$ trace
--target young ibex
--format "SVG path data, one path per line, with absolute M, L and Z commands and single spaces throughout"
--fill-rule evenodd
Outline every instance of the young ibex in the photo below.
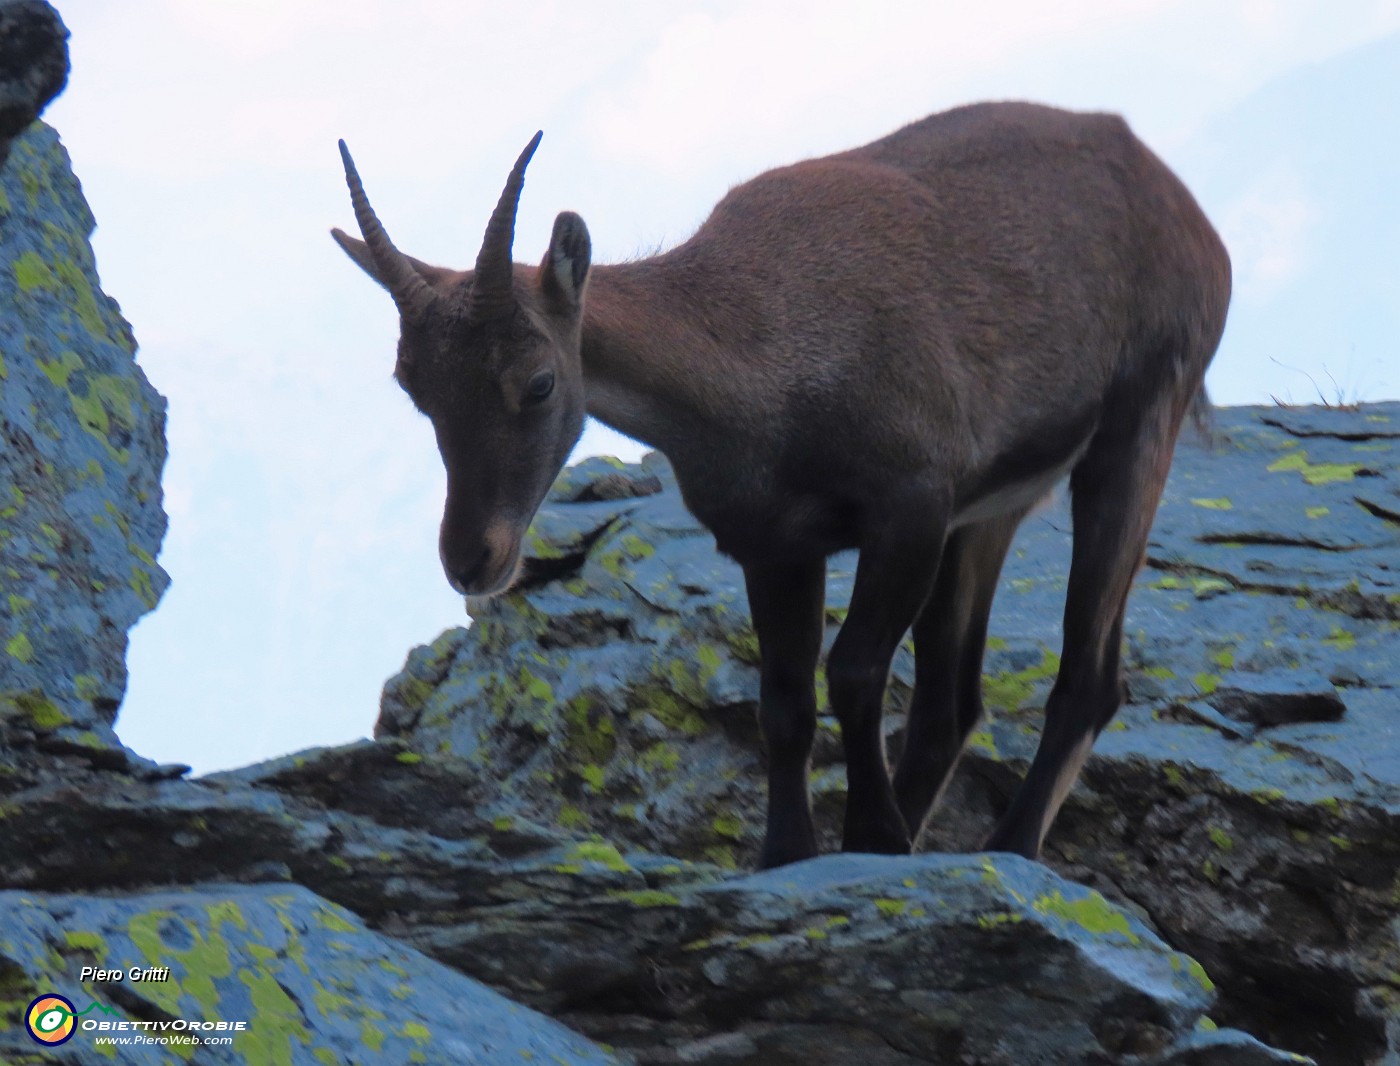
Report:
M 395 377 L 432 423 L 448 477 L 439 553 L 451 586 L 470 596 L 503 591 L 516 573 L 523 534 L 591 415 L 669 456 L 688 506 L 743 569 L 761 654 L 760 717 L 769 755 L 768 821 L 761 866 L 784 864 L 816 854 L 807 778 L 816 717 L 814 678 L 823 632 L 826 558 L 837 550 L 860 549 L 851 607 L 827 660 L 830 701 L 842 729 L 849 786 L 842 847 L 852 851 L 907 853 L 981 715 L 980 677 L 990 604 L 1017 523 L 1067 473 L 1075 528 L 1059 674 L 1047 702 L 1045 731 L 1029 774 L 985 847 L 1033 857 L 1095 739 L 1121 704 L 1120 649 L 1123 614 L 1181 426 L 1222 333 L 1231 286 L 1228 253 L 1187 189 L 1116 117 L 1005 102 L 965 107 L 925 118 L 863 148 L 770 171 L 730 191 L 695 235 L 672 251 L 636 262 L 590 267 L 590 235 L 578 214 L 561 212 L 540 267 L 512 264 L 513 218 L 538 133 L 515 163 L 471 272 L 432 267 L 398 252 L 372 211 L 343 141 L 340 150 L 363 242 L 333 230 L 341 248 L 392 295 L 402 320 Z M 894 651 L 911 626 L 918 660 L 904 749 L 891 782 L 881 731 L 882 698 Z

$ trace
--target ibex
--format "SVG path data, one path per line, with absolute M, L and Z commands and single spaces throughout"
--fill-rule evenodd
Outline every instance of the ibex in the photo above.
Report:
M 768 814 L 761 866 L 789 863 L 817 853 L 807 782 L 817 711 L 814 682 L 823 633 L 826 557 L 854 547 L 860 554 L 848 615 L 827 658 L 830 702 L 841 728 L 848 778 L 844 850 L 907 854 L 982 713 L 980 681 L 989 610 L 1008 545 L 1021 519 L 1068 473 L 1075 531 L 1059 674 L 1047 701 L 1044 733 L 1028 775 L 984 847 L 1037 858 L 1046 832 L 1098 735 L 1121 705 L 1120 650 L 1123 615 L 1181 427 L 1224 329 L 1231 265 L 1222 243 L 1188 190 L 1118 117 L 999 102 L 929 116 L 864 147 L 770 171 L 729 191 L 694 235 L 671 251 L 638 261 L 592 267 L 589 231 L 577 213 L 559 213 L 540 267 L 512 264 L 513 220 L 538 133 L 515 162 L 471 272 L 433 267 L 397 251 L 371 207 L 343 141 L 342 160 L 363 242 L 332 230 L 343 250 L 393 296 L 402 321 L 395 377 L 433 426 L 448 478 L 439 555 L 453 589 L 474 596 L 497 594 L 513 582 L 526 529 L 591 415 L 669 456 L 687 505 L 742 568 L 761 655 L 759 717 L 768 752 Z M 881 730 L 882 699 L 895 649 L 912 626 L 917 668 L 903 751 L 891 780 Z

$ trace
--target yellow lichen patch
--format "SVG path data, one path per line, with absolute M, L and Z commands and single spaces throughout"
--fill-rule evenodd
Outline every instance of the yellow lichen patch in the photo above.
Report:
M 1229 498 L 1222 497 L 1218 498 L 1192 498 L 1190 502 L 1197 507 L 1213 510 L 1231 510 L 1233 505 Z
M 578 755 L 584 762 L 600 766 L 607 763 L 612 757 L 616 749 L 616 729 L 608 708 L 586 694 L 581 694 L 568 701 L 564 706 L 562 716 L 565 723 L 565 742 L 570 751 Z
M 1080 926 L 1090 933 L 1122 936 L 1131 943 L 1138 944 L 1141 940 L 1140 936 L 1133 932 L 1125 914 L 1115 908 L 1095 891 L 1078 900 L 1067 900 L 1059 890 L 1053 893 L 1037 898 L 1032 905 L 1035 910 L 1046 915 L 1053 915 Z
M 589 822 L 587 814 L 575 806 L 568 804 L 563 804 L 560 809 L 558 816 L 558 820 L 561 827 L 567 829 L 579 829 L 587 826 Z
M 1208 834 L 1213 844 L 1219 849 L 1223 851 L 1229 851 L 1235 847 L 1233 840 L 1225 830 L 1217 826 L 1212 825 L 1208 827 Z
M 1341 650 L 1350 650 L 1356 647 L 1356 635 L 1340 626 L 1333 626 L 1328 636 L 1322 640 L 1322 644 Z
M 609 897 L 627 902 L 637 907 L 648 908 L 678 906 L 681 902 L 679 897 L 672 893 L 651 889 L 647 890 L 629 891 L 613 890 L 608 893 Z
M 12 270 L 16 283 L 22 293 L 30 293 L 37 289 L 56 289 L 57 279 L 44 261 L 36 252 L 28 251 L 17 257 L 13 264 Z
M 726 642 L 735 658 L 750 665 L 758 665 L 760 661 L 760 653 L 757 637 L 750 622 L 745 621 L 737 632 L 730 634 L 726 638 Z
M 100 959 L 105 957 L 108 952 L 107 944 L 103 936 L 95 932 L 69 930 L 64 933 L 65 942 L 70 949 L 91 953 Z
M 128 585 L 147 609 L 154 609 L 158 601 L 151 575 L 146 569 L 134 564 L 131 568 L 131 577 Z
M 979 915 L 977 921 L 980 928 L 991 929 L 1006 925 L 1012 925 L 1025 921 L 1024 916 L 1014 912 L 1002 912 L 986 915 Z
M 992 758 L 998 758 L 999 754 L 992 734 L 987 730 L 978 730 L 970 734 L 966 743 L 969 748 L 980 751 Z
M 574 845 L 566 855 L 566 861 L 572 864 L 595 863 L 617 872 L 631 872 L 633 868 L 626 861 L 615 846 L 601 841 L 586 841 Z
M 358 927 L 343 917 L 336 911 L 328 907 L 322 906 L 315 913 L 316 922 L 321 927 L 328 930 L 338 932 L 358 932 Z
M 5 644 L 5 649 L 8 655 L 22 663 L 28 664 L 33 661 L 33 648 L 29 637 L 23 631 L 11 637 Z
M 732 870 L 737 868 L 737 858 L 732 848 L 725 845 L 712 845 L 703 849 L 702 854 L 706 860 L 726 870 Z
M 300 1009 L 276 980 L 266 973 L 256 973 L 246 968 L 239 971 L 238 978 L 248 988 L 254 1009 L 249 1028 L 235 1036 L 234 1047 L 241 1061 L 263 1063 L 273 1066 L 290 1066 L 294 1059 L 293 1044 L 310 1045 L 310 1035 Z
M 30 691 L 0 696 L 0 710 L 7 710 L 13 707 L 14 712 L 27 719 L 32 727 L 41 731 L 52 731 L 70 723 L 72 719 L 39 691 Z
M 1271 472 L 1298 471 L 1309 485 L 1319 485 L 1352 480 L 1363 467 L 1363 464 L 1341 464 L 1335 463 L 1313 464 L 1308 461 L 1306 452 L 1300 450 L 1291 452 L 1286 456 L 1277 460 L 1267 468 Z
M 1151 588 L 1167 590 L 1191 590 L 1197 598 L 1205 598 L 1219 592 L 1229 591 L 1232 586 L 1225 580 L 1197 575 L 1183 576 L 1167 574 L 1150 583 Z M 1186 609 L 1185 605 L 1181 605 L 1180 609 Z
M 982 683 L 984 703 L 991 709 L 1013 712 L 1023 707 L 1032 695 L 1038 682 L 1053 678 L 1059 673 L 1060 657 L 1050 649 L 1043 649 L 1040 664 L 1018 671 L 1001 671 L 994 675 L 984 675 Z M 995 754 L 994 745 L 990 753 Z
M 737 841 L 743 838 L 743 821 L 736 815 L 731 813 L 718 816 L 712 821 L 712 827 L 717 836 Z

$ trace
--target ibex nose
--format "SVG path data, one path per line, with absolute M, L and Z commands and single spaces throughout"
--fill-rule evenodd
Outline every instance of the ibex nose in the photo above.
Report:
M 490 548 L 484 548 L 471 563 L 456 570 L 447 569 L 449 582 L 456 592 L 465 595 L 470 594 L 473 584 L 482 574 L 486 567 L 491 555 Z

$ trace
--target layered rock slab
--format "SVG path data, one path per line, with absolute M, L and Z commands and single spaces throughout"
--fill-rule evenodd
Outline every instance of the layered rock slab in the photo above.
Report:
M 651 1066 L 682 1062 L 771 1063 L 1226 1062 L 1221 1049 L 1246 1049 L 1260 1062 L 1295 1061 L 1211 1022 L 1213 989 L 1200 966 L 1161 942 L 1139 919 L 1037 864 L 1007 856 L 829 857 L 760 875 L 734 878 L 719 868 L 578 838 L 546 826 L 483 820 L 464 803 L 474 771 L 464 761 L 367 742 L 302 754 L 207 781 L 144 781 L 118 771 L 92 771 L 88 779 L 43 783 L 7 797 L 0 829 L 0 879 L 40 902 L 81 949 L 93 948 L 90 917 L 74 918 L 72 908 L 111 906 L 106 924 L 132 929 L 132 915 L 154 908 L 214 918 L 233 880 L 257 882 L 250 898 L 276 903 L 291 892 L 313 916 L 301 926 L 338 930 L 344 914 L 291 885 L 294 881 L 351 908 L 373 928 L 497 989 L 617 1048 L 619 1058 Z M 106 946 L 93 965 L 171 964 L 220 931 L 205 924 L 194 934 L 171 932 L 138 956 Z M 372 987 L 329 987 L 353 1021 L 385 1008 Z M 105 891 L 102 898 L 44 895 L 53 884 Z M 152 882 L 187 883 L 194 891 L 144 898 Z M 321 1022 L 307 1015 L 308 1053 L 320 1047 Z M 208 1010 L 228 1020 L 243 1002 L 235 996 Z M 146 1009 L 130 997 L 117 1003 L 129 1018 Z M 288 997 L 304 1005 L 307 988 L 287 984 Z

